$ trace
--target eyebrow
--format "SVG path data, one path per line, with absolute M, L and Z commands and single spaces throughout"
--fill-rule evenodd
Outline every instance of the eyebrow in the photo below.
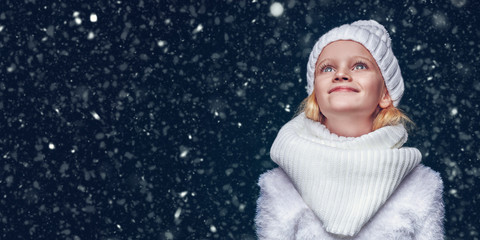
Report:
M 366 61 L 374 66 L 375 66 L 377 65 L 373 63 L 370 59 L 360 56 L 352 56 L 351 58 L 357 59 L 361 59 L 365 61 Z M 317 61 L 316 65 L 315 69 L 316 68 L 320 65 L 322 65 L 322 63 L 327 62 L 332 62 L 336 60 L 330 58 L 326 58 L 319 62 Z

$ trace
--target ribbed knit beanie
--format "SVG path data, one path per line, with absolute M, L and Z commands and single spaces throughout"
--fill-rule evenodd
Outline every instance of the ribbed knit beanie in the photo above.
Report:
M 391 39 L 385 27 L 373 20 L 362 20 L 337 27 L 324 34 L 315 44 L 310 54 L 307 66 L 307 92 L 309 96 L 314 91 L 315 65 L 320 54 L 324 47 L 335 41 L 342 40 L 352 40 L 361 44 L 369 51 L 375 60 L 381 72 L 388 91 L 395 107 L 399 104 L 404 92 L 404 84 L 399 65 L 397 60 L 393 53 L 391 46 Z

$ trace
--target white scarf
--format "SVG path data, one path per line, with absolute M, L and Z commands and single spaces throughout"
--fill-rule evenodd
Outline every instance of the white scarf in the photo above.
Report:
M 326 231 L 331 233 L 350 236 L 357 234 L 360 230 L 385 202 L 404 178 L 421 160 L 421 154 L 417 148 L 400 148 L 407 140 L 407 132 L 402 125 L 384 127 L 368 134 L 356 138 L 350 137 L 341 137 L 332 133 L 322 124 L 309 119 L 302 113 L 283 126 L 279 132 L 272 146 L 270 153 L 272 160 L 278 164 L 289 176 L 305 202 L 313 211 L 322 222 Z

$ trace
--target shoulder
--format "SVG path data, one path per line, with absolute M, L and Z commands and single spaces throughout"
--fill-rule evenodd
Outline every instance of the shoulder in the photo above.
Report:
M 294 186 L 292 182 L 286 173 L 280 168 L 276 168 L 263 173 L 259 178 L 258 185 L 259 185 L 262 191 L 272 192 L 276 192 L 278 191 L 282 192 L 286 191 L 291 192 L 296 192 Z
M 303 209 L 308 208 L 298 192 L 295 188 L 291 180 L 283 170 L 279 168 L 277 168 L 268 171 L 260 176 L 258 184 L 260 187 L 260 195 L 257 201 L 257 212 L 263 210 L 267 210 L 273 214 L 276 214 L 281 219 L 285 216 L 292 216 L 296 212 L 302 211 Z
M 422 180 L 427 184 L 428 184 L 441 188 L 443 187 L 443 182 L 439 173 L 428 167 L 422 164 L 420 164 L 415 168 L 413 169 L 411 173 L 407 176 L 405 180 L 408 181 L 409 178 L 417 180 Z
M 375 231 L 381 229 L 388 233 L 397 232 L 412 235 L 417 235 L 424 231 L 426 223 L 431 226 L 429 230 L 441 232 L 444 213 L 443 197 L 443 182 L 439 174 L 430 168 L 421 164 L 413 169 L 411 173 L 407 175 L 381 209 L 377 213 L 369 224 L 365 228 L 366 232 Z
M 384 207 L 390 207 L 394 210 L 401 211 L 420 220 L 424 218 L 432 208 L 443 208 L 443 202 L 442 198 L 443 194 L 443 182 L 439 174 L 430 168 L 421 164 L 420 164 L 412 170 L 410 174 L 406 176 L 386 203 Z
M 444 211 L 443 193 L 444 187 L 442 179 L 439 173 L 426 166 L 420 164 L 407 176 L 399 187 L 398 192 L 404 195 L 401 199 L 403 202 L 407 202 L 411 209 L 418 215 L 419 225 L 425 224 L 425 221 L 443 221 Z
M 260 187 L 260 195 L 257 201 L 257 211 L 255 221 L 257 235 L 259 239 L 303 239 L 298 236 L 309 236 L 308 239 L 313 236 L 318 236 L 317 232 L 322 229 L 321 223 L 311 210 L 306 205 L 291 181 L 284 171 L 280 168 L 276 168 L 265 173 L 260 176 L 258 184 Z
M 415 168 L 414 168 L 410 174 L 405 178 L 396 191 L 400 195 L 404 195 L 406 198 L 417 201 L 416 204 L 421 203 L 430 205 L 434 202 L 442 200 L 443 190 L 443 182 L 439 173 L 426 166 L 420 164 Z M 427 205 L 424 206 L 426 209 Z

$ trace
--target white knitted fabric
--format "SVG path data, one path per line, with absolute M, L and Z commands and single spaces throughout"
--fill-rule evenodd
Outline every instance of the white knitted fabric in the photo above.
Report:
M 273 143 L 270 153 L 272 160 L 278 164 L 289 176 L 305 202 L 321 221 L 326 231 L 335 234 L 353 236 L 361 229 L 386 201 L 403 179 L 421 160 L 421 155 L 417 148 L 399 148 L 407 141 L 407 134 L 405 128 L 401 125 L 384 127 L 368 134 L 356 138 L 348 137 L 341 137 L 329 132 L 325 126 L 309 119 L 302 113 L 282 127 Z
M 326 232 L 319 219 L 305 203 L 284 171 L 279 168 L 272 169 L 261 175 L 259 180 L 260 192 L 257 204 L 255 223 L 258 240 L 381 240 L 439 240 L 444 239 L 444 209 L 442 197 L 443 186 L 440 174 L 419 163 L 405 178 L 381 208 L 361 230 L 354 237 L 347 237 Z
M 363 45 L 372 55 L 380 69 L 388 91 L 393 101 L 394 106 L 398 106 L 404 91 L 404 84 L 399 65 L 397 60 L 392 51 L 390 36 L 384 26 L 373 20 L 362 20 L 343 25 L 333 29 L 321 36 L 314 46 L 310 54 L 307 66 L 307 92 L 309 96 L 314 91 L 314 81 L 315 65 L 320 54 L 324 47 L 333 42 L 339 40 L 353 40 Z

